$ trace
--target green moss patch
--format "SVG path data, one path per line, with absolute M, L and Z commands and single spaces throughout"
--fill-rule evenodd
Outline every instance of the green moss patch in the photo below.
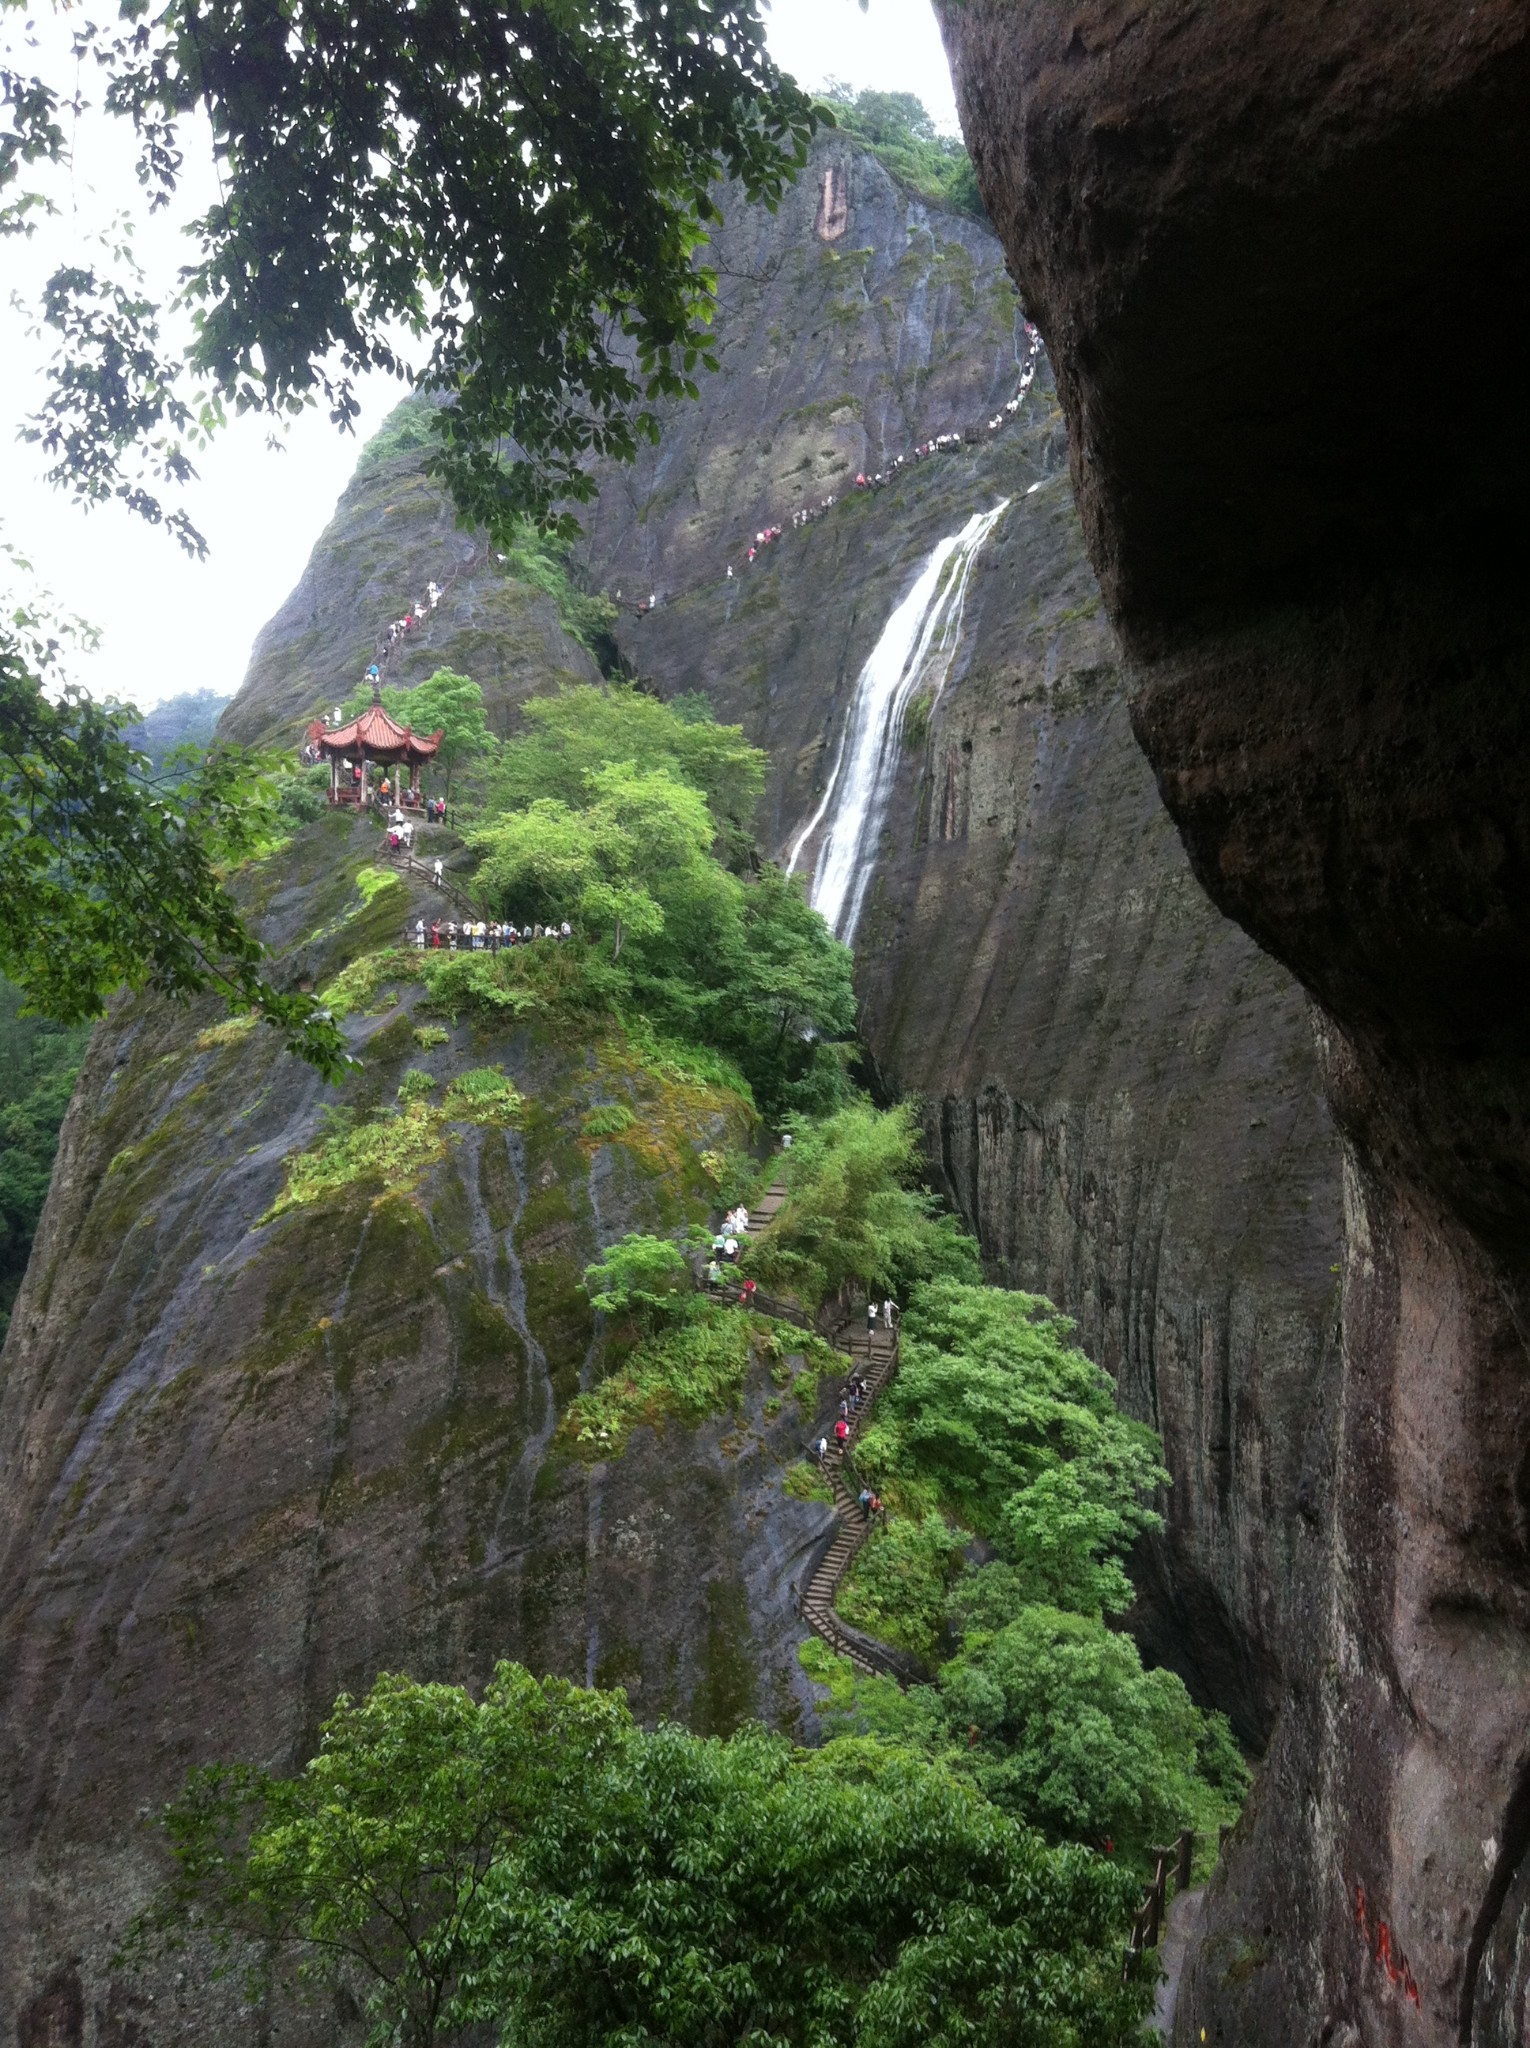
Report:
M 698 1302 L 693 1319 L 645 1338 L 617 1371 L 590 1392 L 578 1396 L 571 1404 L 560 1430 L 582 1456 L 594 1460 L 618 1455 L 633 1429 L 644 1424 L 660 1428 L 669 1417 L 691 1425 L 709 1414 L 737 1406 L 751 1361 L 756 1352 L 778 1360 L 785 1352 L 779 1329 L 759 1316 L 708 1302 Z
M 617 1136 L 630 1129 L 637 1120 L 629 1105 L 618 1102 L 599 1105 L 588 1112 L 582 1121 L 582 1135 L 587 1139 L 602 1140 Z
M 322 993 L 322 1000 L 337 1019 L 367 1011 L 387 982 L 414 978 L 419 971 L 416 954 L 404 947 L 391 947 L 365 954 L 350 962 Z
M 252 1011 L 241 1015 L 231 1016 L 197 1033 L 195 1044 L 198 1050 L 210 1050 L 240 1043 L 259 1021 Z
M 502 1127 L 517 1115 L 523 1098 L 499 1068 L 481 1068 L 456 1077 L 439 1107 L 426 1099 L 434 1082 L 417 1072 L 405 1076 L 401 1106 L 383 1110 L 364 1122 L 349 1110 L 328 1110 L 325 1129 L 316 1145 L 288 1160 L 286 1187 L 260 1221 L 264 1224 L 295 1208 L 308 1206 L 367 1183 L 380 1183 L 396 1194 L 414 1188 L 425 1169 L 445 1157 L 452 1122 L 470 1122 Z
M 822 1471 L 814 1464 L 805 1461 L 792 1466 L 783 1483 L 783 1492 L 789 1497 L 800 1501 L 832 1505 L 834 1498 L 832 1487 Z

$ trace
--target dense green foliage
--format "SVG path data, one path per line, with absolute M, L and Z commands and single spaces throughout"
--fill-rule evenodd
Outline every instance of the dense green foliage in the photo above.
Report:
M 899 1372 L 858 1452 L 859 1463 L 890 1499 L 921 1508 L 941 1507 L 992 1544 L 1013 1568 L 1019 1598 L 1072 1606 L 1083 1612 L 1119 1611 L 1131 1602 L 1131 1586 L 1117 1561 L 1139 1533 L 1160 1523 L 1144 1500 L 1166 1479 L 1151 1430 L 1120 1415 L 1109 1378 L 1067 1341 L 1073 1326 L 1040 1297 L 945 1280 L 922 1288 L 903 1321 Z
M 74 121 L 92 99 L 132 126 L 149 204 L 168 200 L 205 122 L 217 154 L 218 200 L 199 220 L 179 299 L 195 316 L 181 344 L 121 236 L 96 264 L 72 263 L 47 279 L 38 313 L 61 346 L 32 432 L 53 462 L 52 476 L 87 504 L 114 497 L 201 549 L 184 509 L 164 502 L 192 473 L 192 454 L 232 409 L 285 413 L 321 397 L 341 423 L 355 416 L 354 378 L 371 368 L 402 372 L 400 335 L 425 341 L 418 385 L 451 401 L 431 410 L 432 462 L 470 518 L 510 532 L 521 515 L 592 494 L 590 453 L 623 458 L 657 433 L 655 402 L 694 392 L 694 372 L 710 358 L 714 278 L 698 258 L 716 214 L 716 181 L 736 178 L 750 202 L 774 203 L 803 161 L 816 118 L 810 101 L 771 62 L 755 0 L 559 0 L 458 13 L 448 29 L 390 9 L 362 18 L 296 1 L 274 19 L 256 0 L 178 0 L 148 13 L 124 0 L 74 14 L 57 63 L 40 71 L 34 45 L 0 94 L 0 233 L 67 197 Z
M 0 978 L 0 1342 L 4 1337 L 12 1304 L 19 1288 L 49 1185 L 61 1125 L 89 1037 L 89 1027 L 59 1025 L 46 1018 L 20 1015 L 24 995 L 12 984 Z
M 599 1261 L 586 1268 L 583 1284 L 594 1308 L 608 1314 L 635 1314 L 651 1327 L 688 1309 L 697 1299 L 690 1267 L 679 1247 L 672 1240 L 631 1232 L 605 1249 Z
M 1150 1989 L 1120 1982 L 1117 1940 L 1131 1906 L 1131 1881 L 1100 1857 L 1046 1847 L 934 1762 L 911 1751 L 852 1741 L 809 1753 L 751 1726 L 726 1742 L 634 1725 L 622 1695 L 588 1692 L 502 1664 L 477 1705 L 461 1690 L 384 1676 L 361 1703 L 341 1699 L 306 1770 L 289 1780 L 246 1767 L 199 1772 L 165 1821 L 176 1872 L 136 1941 L 199 1924 L 238 1962 L 360 1989 L 373 2021 L 371 2040 L 427 2048 L 473 2023 L 531 2048 L 708 2048 L 739 2039 L 816 2048 L 1122 2048 L 1137 2041 Z
M 526 731 L 500 747 L 482 821 L 468 836 L 482 858 L 476 885 L 494 913 L 521 923 L 569 921 L 602 957 L 580 956 L 586 990 L 621 1014 L 639 1016 L 673 1040 L 715 1048 L 735 1062 L 766 1112 L 833 1102 L 843 1094 L 843 1067 L 830 1042 L 847 1034 L 853 1020 L 850 955 L 808 906 L 801 883 L 769 865 L 756 875 L 738 874 L 745 831 L 762 783 L 764 756 L 738 732 L 688 708 L 684 715 L 626 686 L 576 688 L 526 705 Z
M 863 1550 L 837 1602 L 845 1619 L 940 1666 L 935 1683 L 905 1695 L 816 1662 L 815 1672 L 830 1684 L 829 1722 L 924 1747 L 975 1782 L 997 1805 L 1056 1840 L 1081 1840 L 1138 1856 L 1185 1824 L 1208 1833 L 1234 1816 L 1248 1777 L 1222 1716 L 1200 1712 L 1173 1673 L 1144 1670 L 1135 1644 L 1106 1622 L 1133 1597 L 1121 1560 L 1135 1538 L 1159 1520 L 1146 1501 L 1165 1478 L 1152 1432 L 1118 1414 L 1110 1381 L 1068 1342 L 1072 1326 L 1039 1297 L 941 1279 L 917 1289 L 903 1320 L 899 1369 L 856 1453 L 858 1476 L 884 1494 L 894 1514 Z M 975 1569 L 962 1556 L 977 1535 L 996 1558 Z
M 521 707 L 524 730 L 504 747 L 488 801 L 488 808 L 516 812 L 545 797 L 576 807 L 584 800 L 589 776 L 618 762 L 644 773 L 661 773 L 702 792 L 711 811 L 715 833 L 730 856 L 747 848 L 754 811 L 764 786 L 767 756 L 744 739 L 741 729 L 716 723 L 701 700 L 667 705 L 627 685 L 565 687 L 556 694 L 532 698 Z
M 863 90 L 857 93 L 851 88 L 831 80 L 824 93 L 840 129 L 864 142 L 900 183 L 921 198 L 982 218 L 986 217 L 971 161 L 960 138 L 940 135 L 921 101 L 912 93 Z
M 915 1283 L 945 1276 L 974 1282 L 978 1277 L 977 1247 L 918 1180 L 924 1166 L 915 1105 L 908 1101 L 884 1112 L 861 1099 L 847 1103 L 825 1118 L 793 1120 L 793 1147 L 778 1161 L 788 1196 L 766 1237 L 746 1249 L 746 1268 L 773 1288 L 790 1292 L 812 1308 L 838 1292 L 853 1290 L 904 1300 Z
M 275 799 L 254 764 L 230 749 L 211 751 L 174 786 L 145 781 L 144 761 L 123 736 L 137 716 L 130 706 L 100 705 L 72 686 L 47 695 L 42 678 L 53 677 L 57 646 L 43 617 L 20 606 L 0 626 L 0 966 L 39 1010 L 67 1024 L 98 1017 L 117 988 L 152 989 L 179 1000 L 214 990 L 237 1009 L 256 1009 L 282 1032 L 288 1047 L 333 1079 L 344 1069 L 344 1042 L 312 996 L 277 988 L 264 972 L 265 951 L 244 924 L 221 875 L 225 866 L 259 850 L 269 830 Z

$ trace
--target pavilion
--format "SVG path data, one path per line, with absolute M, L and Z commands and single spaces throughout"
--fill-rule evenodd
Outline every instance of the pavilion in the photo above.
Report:
M 348 724 L 325 731 L 318 741 L 319 752 L 329 759 L 331 770 L 331 803 L 362 803 L 369 800 L 366 771 L 369 761 L 385 766 L 408 765 L 410 788 L 417 790 L 419 768 L 437 754 L 443 735 L 442 729 L 428 735 L 416 735 L 410 727 L 402 727 L 385 711 L 374 692 L 374 703 Z M 342 787 L 340 771 L 342 761 L 354 761 L 362 773 Z

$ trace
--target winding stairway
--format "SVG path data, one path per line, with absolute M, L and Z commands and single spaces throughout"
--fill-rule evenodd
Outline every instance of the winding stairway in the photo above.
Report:
M 851 1319 L 834 1329 L 830 1341 L 850 1357 L 866 1388 L 859 1409 L 849 1418 L 850 1434 L 844 1447 L 832 1443 L 822 1465 L 833 1492 L 836 1527 L 814 1565 L 799 1598 L 803 1619 L 837 1653 L 846 1657 L 865 1675 L 885 1675 L 904 1685 L 921 1676 L 915 1661 L 845 1623 L 834 1608 L 838 1586 L 870 1533 L 870 1523 L 859 1508 L 852 1456 L 855 1444 L 873 1412 L 880 1393 L 898 1369 L 898 1339 L 879 1330 L 874 1340 L 867 1328 Z M 747 1235 L 758 1238 L 774 1219 L 787 1196 L 785 1183 L 775 1182 L 750 1212 Z M 771 1315 L 776 1305 L 756 1293 L 753 1306 L 760 1312 Z

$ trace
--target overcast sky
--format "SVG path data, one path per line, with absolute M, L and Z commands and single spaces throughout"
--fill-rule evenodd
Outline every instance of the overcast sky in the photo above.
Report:
M 200 462 L 201 478 L 186 500 L 211 549 L 208 561 L 194 564 L 168 537 L 109 505 L 85 515 L 39 481 L 43 465 L 35 449 L 13 443 L 14 428 L 34 404 L 40 350 L 17 313 L 0 299 L 0 530 L 32 560 L 39 583 L 102 631 L 100 652 L 71 660 L 74 675 L 96 694 L 113 694 L 147 708 L 164 697 L 204 686 L 232 694 L 243 676 L 254 634 L 290 592 L 354 465 L 359 441 L 339 434 L 320 413 L 310 413 L 288 430 L 281 453 L 268 449 L 269 424 L 249 419 L 233 422 Z M 812 89 L 836 78 L 856 86 L 916 92 L 942 127 L 954 133 L 956 120 L 945 58 L 928 0 L 872 0 L 867 14 L 852 0 L 773 0 L 769 34 L 776 60 Z M 23 295 L 60 262 L 89 257 L 90 238 L 135 189 L 120 139 L 105 129 L 77 137 L 73 207 L 26 244 L 6 244 L 6 281 Z M 138 227 L 138 254 L 152 276 L 168 277 L 182 257 L 174 226 L 161 220 Z M 380 376 L 363 392 L 362 440 L 404 393 Z

